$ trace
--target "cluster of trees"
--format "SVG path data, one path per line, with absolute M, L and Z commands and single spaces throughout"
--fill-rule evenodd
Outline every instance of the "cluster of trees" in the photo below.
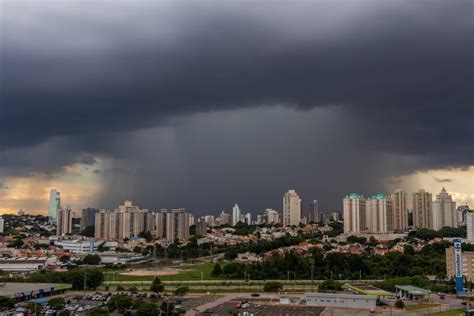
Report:
M 42 271 L 28 275 L 26 278 L 12 279 L 7 280 L 13 282 L 21 282 L 44 283 L 65 283 L 72 284 L 72 288 L 76 290 L 84 290 L 84 282 L 88 290 L 95 289 L 101 285 L 104 279 L 103 273 L 97 269 L 86 269 L 74 268 L 70 270 L 65 272 L 60 272 Z
M 94 237 L 95 233 L 95 227 L 94 225 L 90 225 L 86 227 L 85 228 L 81 233 L 80 231 L 80 235 L 87 237 Z
M 315 233 L 317 234 L 291 236 L 288 234 L 279 238 L 270 241 L 268 240 L 260 240 L 255 242 L 251 241 L 249 243 L 243 244 L 238 245 L 230 247 L 225 251 L 225 259 L 230 260 L 235 259 L 239 253 L 243 253 L 248 251 L 253 253 L 260 254 L 283 247 L 287 247 L 296 245 L 308 239 L 322 237 L 320 233 Z
M 392 252 L 385 255 L 359 255 L 335 253 L 325 254 L 314 248 L 308 256 L 302 256 L 293 251 L 289 251 L 282 255 L 275 254 L 262 262 L 246 264 L 237 262 L 232 262 L 222 267 L 214 267 L 213 275 L 219 275 L 231 278 L 242 278 L 246 275 L 252 279 L 264 280 L 269 279 L 287 279 L 288 275 L 292 279 L 310 279 L 311 264 L 309 260 L 314 259 L 314 279 L 330 279 L 334 278 L 351 279 L 375 279 L 405 276 L 428 275 L 437 275 L 441 278 L 445 272 L 445 249 L 450 246 L 450 242 L 440 242 L 425 246 L 420 253 L 415 253 L 411 246 L 407 246 L 404 254 L 397 252 Z
M 456 237 L 465 238 L 467 234 L 466 226 L 462 226 L 457 228 L 453 227 L 444 227 L 437 231 L 429 229 L 423 228 L 415 230 L 410 232 L 408 236 L 413 238 L 417 238 L 425 241 L 432 240 L 436 238 L 449 237 Z

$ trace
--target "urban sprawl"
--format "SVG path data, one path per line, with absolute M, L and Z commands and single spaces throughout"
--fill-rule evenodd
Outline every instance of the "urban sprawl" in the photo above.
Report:
M 184 208 L 147 210 L 127 201 L 114 210 L 90 208 L 76 210 L 62 201 L 58 189 L 51 189 L 48 216 L 28 214 L 23 210 L 0 217 L 0 278 L 0 306 L 6 314 L 25 315 L 243 315 L 286 315 L 330 313 L 334 315 L 403 314 L 415 311 L 421 315 L 444 315 L 451 312 L 469 313 L 474 272 L 474 213 L 467 204 L 457 206 L 444 187 L 433 198 L 433 194 L 421 189 L 410 194 L 401 190 L 388 194 L 378 194 L 368 197 L 355 193 L 342 197 L 342 211 L 322 212 L 316 199 L 306 204 L 294 189 L 283 193 L 282 210 L 267 209 L 258 214 L 242 211 L 238 204 L 216 215 L 196 216 Z

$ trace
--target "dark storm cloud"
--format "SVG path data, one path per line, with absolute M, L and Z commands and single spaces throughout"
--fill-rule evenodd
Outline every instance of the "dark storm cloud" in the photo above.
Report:
M 248 2 L 229 4 L 211 1 L 198 3 L 153 2 L 74 2 L 66 4 L 5 1 L 2 12 L 2 105 L 0 114 L 0 144 L 7 146 L 36 143 L 52 137 L 99 131 L 131 130 L 154 124 L 158 120 L 173 114 L 209 111 L 264 104 L 289 104 L 300 108 L 338 104 L 345 105 L 353 111 L 369 118 L 379 127 L 404 122 L 404 128 L 397 128 L 397 132 L 406 137 L 395 137 L 396 150 L 419 151 L 429 150 L 434 141 L 453 141 L 464 144 L 471 131 L 472 116 L 467 114 L 472 104 L 472 14 L 469 1 L 435 1 L 381 3 L 377 1 L 365 1 L 356 5 L 348 2 L 265 2 L 256 8 Z M 381 133 L 395 136 L 385 128 Z M 437 125 L 442 118 L 446 123 Z M 377 124 L 379 116 L 384 122 Z
M 454 180 L 447 178 L 440 178 L 434 177 L 434 180 L 439 183 L 453 182 L 452 181 Z
M 97 164 L 95 156 L 137 162 L 138 166 L 119 164 L 96 173 L 109 179 L 111 188 L 122 195 L 133 187 L 146 200 L 153 199 L 153 192 L 141 193 L 154 184 L 171 195 L 186 183 L 190 189 L 216 170 L 233 169 L 234 187 L 244 187 L 247 182 L 258 187 L 267 178 L 277 177 L 274 173 L 242 172 L 254 168 L 250 156 L 259 162 L 272 159 L 275 168 L 295 163 L 295 151 L 299 151 L 298 164 L 307 168 L 285 171 L 270 190 L 276 192 L 293 183 L 310 190 L 312 179 L 298 180 L 307 170 L 323 172 L 330 169 L 335 178 L 325 190 L 332 191 L 342 181 L 356 185 L 363 174 L 380 177 L 419 169 L 440 168 L 472 164 L 473 114 L 472 38 L 473 34 L 472 4 L 471 0 L 441 1 L 264 1 L 260 3 L 241 1 L 226 2 L 218 1 L 181 2 L 171 1 L 68 1 L 2 1 L 0 54 L 0 175 L 24 174 L 36 171 L 52 172 L 72 163 Z M 202 132 L 210 125 L 200 125 L 199 139 L 177 132 L 174 118 L 251 107 L 262 109 L 234 124 L 234 130 L 219 132 L 226 126 Z M 310 112 L 315 108 L 328 108 L 327 120 L 338 128 L 329 134 L 322 130 L 311 133 L 310 122 L 300 119 L 293 122 L 264 120 L 276 104 Z M 270 150 L 271 156 L 261 150 L 276 138 L 306 142 L 289 152 L 283 150 L 285 142 Z M 250 136 L 237 127 L 247 122 L 261 122 Z M 218 159 L 221 147 L 234 154 Z M 216 187 L 217 193 L 229 196 L 232 190 Z M 124 177 L 135 175 L 136 180 L 124 186 Z M 142 135 L 142 129 L 152 129 L 154 133 Z M 250 159 L 244 171 L 240 161 Z M 222 113 L 217 119 L 233 120 Z M 338 152 L 340 145 L 352 150 Z M 274 124 L 282 124 L 280 128 L 266 128 Z M 330 141 L 318 147 L 322 138 Z M 337 170 L 344 163 L 349 170 Z M 326 150 L 339 158 L 324 155 Z M 216 176 L 215 183 L 227 180 Z M 170 126 L 170 130 L 162 129 L 155 126 Z M 195 142 L 201 145 L 190 152 Z M 362 167 L 372 163 L 370 171 Z M 157 166 L 165 161 L 166 167 Z

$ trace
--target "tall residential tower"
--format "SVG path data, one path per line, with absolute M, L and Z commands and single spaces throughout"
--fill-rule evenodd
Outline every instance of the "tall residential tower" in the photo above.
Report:
M 438 230 L 445 226 L 452 227 L 457 227 L 457 222 L 456 203 L 452 199 L 451 195 L 448 194 L 444 187 L 443 187 L 440 193 L 437 195 L 435 200 L 432 205 L 433 223 L 433 229 Z
M 431 229 L 433 228 L 432 213 L 432 194 L 421 189 L 417 192 L 413 193 L 413 224 L 415 228 L 424 228 Z
M 288 226 L 299 225 L 301 218 L 301 200 L 295 190 L 290 190 L 284 194 L 283 199 L 283 226 Z
M 361 195 L 356 193 L 352 193 L 344 198 L 343 203 L 344 232 L 346 234 L 354 233 L 355 234 L 366 231 L 367 230 L 366 217 L 366 203 L 365 198 Z
M 393 205 L 393 215 L 392 222 L 394 231 L 401 231 L 405 230 L 408 226 L 408 218 L 407 197 L 407 193 L 399 189 L 395 191 L 395 192 L 391 194 L 391 198 Z
M 60 207 L 60 192 L 53 188 L 50 191 L 49 209 L 48 213 L 49 219 L 51 221 L 56 221 L 57 217 L 57 213 Z

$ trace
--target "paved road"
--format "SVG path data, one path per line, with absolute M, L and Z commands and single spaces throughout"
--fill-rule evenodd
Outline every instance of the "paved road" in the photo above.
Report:
M 241 298 L 249 298 L 251 293 L 233 293 L 226 295 L 210 302 L 205 303 L 199 306 L 192 310 L 188 310 L 184 316 L 194 316 L 207 310 L 208 309 L 212 309 L 227 302 L 234 300 L 237 300 Z M 261 294 L 259 298 L 262 299 L 279 300 L 279 296 L 276 294 Z

